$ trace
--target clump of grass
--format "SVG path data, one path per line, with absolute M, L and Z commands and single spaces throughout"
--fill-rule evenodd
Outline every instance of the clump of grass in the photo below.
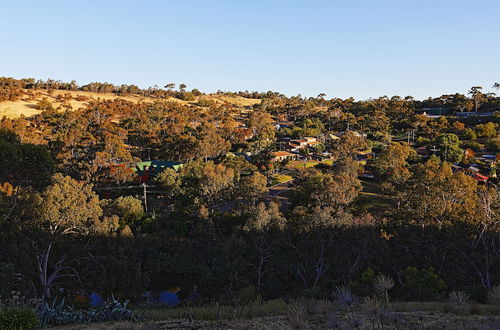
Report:
M 354 306 L 355 302 L 355 297 L 348 288 L 348 287 L 344 285 L 336 288 L 336 291 L 334 295 L 335 295 L 339 304 L 347 308 L 351 308 Z
M 360 322 L 358 317 L 354 309 L 356 302 L 356 298 L 351 292 L 346 285 L 336 287 L 336 291 L 334 295 L 338 301 L 339 305 L 343 307 L 349 324 L 351 328 L 356 328 L 360 326 L 355 326 Z
M 326 319 L 326 325 L 328 329 L 339 329 L 341 325 L 340 322 L 340 321 L 336 313 L 332 312 L 332 313 L 327 314 Z
M 370 314 L 377 315 L 381 311 L 383 306 L 378 297 L 365 297 L 363 300 L 363 304 L 362 304 L 365 310 Z
M 287 306 L 283 300 L 278 299 L 264 302 L 256 302 L 244 305 L 227 306 L 214 303 L 204 306 L 191 307 L 159 308 L 143 310 L 142 313 L 150 320 L 164 320 L 179 319 L 202 320 L 220 320 L 243 319 L 248 319 L 256 317 L 281 315 L 286 312 Z
M 34 310 L 28 308 L 12 307 L 0 309 L 0 329 L 8 330 L 27 329 L 34 329 L 38 324 L 37 316 Z
M 490 302 L 492 304 L 499 304 L 500 306 L 500 285 L 496 285 L 498 286 L 494 286 L 488 293 L 487 296 L 488 302 Z
M 305 304 L 299 301 L 295 301 L 288 305 L 287 311 L 288 325 L 290 329 L 295 329 L 300 330 L 306 328 L 306 316 L 307 308 Z
M 453 306 L 456 307 L 461 314 L 465 313 L 465 310 L 469 307 L 470 301 L 470 295 L 463 291 L 453 291 L 449 294 L 448 298 L 448 302 Z
M 306 306 L 307 310 L 308 313 L 312 315 L 325 315 L 329 313 L 333 308 L 332 302 L 327 300 L 322 300 L 308 299 L 303 301 L 303 302 Z

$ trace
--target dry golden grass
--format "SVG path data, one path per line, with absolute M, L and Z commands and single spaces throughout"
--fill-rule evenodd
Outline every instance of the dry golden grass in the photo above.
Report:
M 6 116 L 9 118 L 15 118 L 23 115 L 27 117 L 40 113 L 36 106 L 38 102 L 44 98 L 46 98 L 52 103 L 55 108 L 62 107 L 65 102 L 63 99 L 58 99 L 59 95 L 71 94 L 71 99 L 66 102 L 68 104 L 74 109 L 78 109 L 84 107 L 89 100 L 101 100 L 122 99 L 134 102 L 144 101 L 147 102 L 151 102 L 154 100 L 150 98 L 143 98 L 139 96 L 117 96 L 111 93 L 97 93 L 77 91 L 62 91 L 56 90 L 49 94 L 44 90 L 36 90 L 31 92 L 35 95 L 32 98 L 27 95 L 23 96 L 22 100 L 14 101 L 0 102 L 0 117 Z M 85 98 L 87 100 L 77 100 L 80 96 Z
M 71 99 L 65 103 L 70 105 L 72 109 L 78 109 L 84 107 L 89 100 L 106 100 L 121 99 L 133 102 L 151 102 L 159 101 L 159 99 L 144 97 L 138 95 L 120 96 L 110 93 L 97 93 L 77 91 L 64 91 L 56 90 L 49 94 L 46 90 L 33 90 L 34 97 L 30 98 L 27 94 L 21 100 L 15 101 L 0 102 L 0 118 L 4 116 L 11 118 L 16 118 L 23 115 L 27 117 L 40 113 L 36 106 L 39 101 L 46 97 L 52 103 L 55 108 L 63 107 L 64 101 L 57 98 L 66 94 L 71 94 Z M 240 107 L 252 106 L 261 102 L 259 99 L 249 99 L 238 96 L 233 97 L 218 95 L 206 95 L 202 98 L 213 100 L 218 103 L 223 104 L 229 104 Z M 198 101 L 184 101 L 171 97 L 167 99 L 161 99 L 161 101 L 168 101 L 177 102 L 183 104 L 194 104 Z M 79 96 L 86 98 L 86 100 L 78 100 Z
M 238 106 L 252 106 L 256 104 L 260 104 L 262 100 L 258 99 L 252 99 L 246 98 L 239 96 L 235 96 L 213 95 L 209 95 L 208 97 L 216 101 L 222 102 L 235 105 Z

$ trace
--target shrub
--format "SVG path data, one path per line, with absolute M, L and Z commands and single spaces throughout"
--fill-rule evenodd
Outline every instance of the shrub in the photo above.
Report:
M 54 109 L 53 105 L 52 104 L 47 98 L 43 98 L 42 100 L 38 101 L 36 107 L 38 110 L 47 111 L 53 111 Z
M 484 147 L 485 146 L 480 143 L 475 141 L 464 141 L 459 145 L 464 149 L 471 149 L 474 151 L 481 151 Z
M 496 151 L 494 152 L 500 151 L 500 139 L 498 138 L 492 138 L 494 139 L 489 139 L 487 142 L 487 149 L 491 151 Z
M 17 330 L 32 329 L 36 328 L 38 324 L 36 312 L 31 309 L 27 308 L 15 308 L 7 307 L 0 310 L 0 329 L 7 330 Z
M 355 294 L 359 296 L 370 296 L 373 294 L 373 290 L 372 283 L 376 277 L 376 273 L 372 268 L 368 267 L 365 271 L 362 272 L 358 280 L 349 282 L 348 286 L 351 291 Z
M 0 296 L 3 296 L 7 294 L 11 287 L 10 287 L 15 278 L 15 272 L 14 267 L 12 263 L 0 263 Z
M 403 276 L 405 280 L 402 290 L 406 299 L 411 300 L 430 300 L 438 298 L 443 294 L 446 287 L 445 282 L 437 275 L 432 267 L 420 270 L 414 267 L 408 267 L 403 270 Z
M 241 304 L 245 305 L 259 300 L 260 299 L 253 285 L 250 285 L 243 288 L 238 291 L 238 300 L 239 304 Z
M 175 97 L 181 100 L 188 101 L 192 101 L 196 100 L 196 96 L 190 92 L 178 92 Z
M 203 107 L 214 107 L 218 104 L 213 100 L 207 99 L 202 99 L 198 100 L 197 105 Z
M 463 134 L 463 138 L 467 140 L 474 141 L 477 139 L 477 135 L 475 131 L 473 129 L 469 128 L 468 128 L 464 130 Z

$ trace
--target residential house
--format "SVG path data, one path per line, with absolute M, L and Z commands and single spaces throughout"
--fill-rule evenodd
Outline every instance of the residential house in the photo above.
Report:
M 273 158 L 272 161 L 275 162 L 281 162 L 287 160 L 296 160 L 299 156 L 296 154 L 290 152 L 284 151 L 276 151 L 272 153 Z
M 424 115 L 430 118 L 438 118 L 444 115 L 445 115 L 449 114 L 451 110 L 450 108 L 436 107 L 429 107 L 425 108 L 417 109 L 416 112 L 419 112 Z
M 323 133 L 319 135 L 319 141 L 324 144 L 329 144 L 340 139 L 339 135 L 337 135 L 333 133 Z
M 163 161 L 155 160 L 150 161 L 146 161 L 142 162 L 136 164 L 134 170 L 137 174 L 140 182 L 148 182 L 152 178 L 156 177 L 160 173 L 168 168 L 175 169 L 173 170 L 178 171 L 182 168 L 183 164 L 178 162 Z
M 303 137 L 305 138 L 298 139 L 294 139 L 290 140 L 289 145 L 290 146 L 293 148 L 297 148 L 298 149 L 308 147 L 310 147 L 322 143 L 316 140 L 318 139 L 315 137 Z

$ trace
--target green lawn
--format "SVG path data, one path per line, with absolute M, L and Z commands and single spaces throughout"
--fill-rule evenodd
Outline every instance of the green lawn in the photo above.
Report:
M 333 164 L 333 160 L 326 160 L 321 162 L 317 161 L 292 161 L 287 164 L 286 167 L 294 169 L 308 168 L 313 167 L 321 163 L 329 165 L 331 165 Z
M 384 211 L 388 209 L 396 207 L 395 203 L 390 196 L 383 194 L 380 189 L 378 182 L 368 181 L 361 180 L 363 188 L 359 195 L 358 200 L 358 205 L 367 209 L 373 212 L 377 212 Z
M 269 181 L 269 183 L 271 186 L 282 183 L 288 181 L 292 179 L 292 177 L 291 175 L 275 174 L 276 175 L 272 175 Z

